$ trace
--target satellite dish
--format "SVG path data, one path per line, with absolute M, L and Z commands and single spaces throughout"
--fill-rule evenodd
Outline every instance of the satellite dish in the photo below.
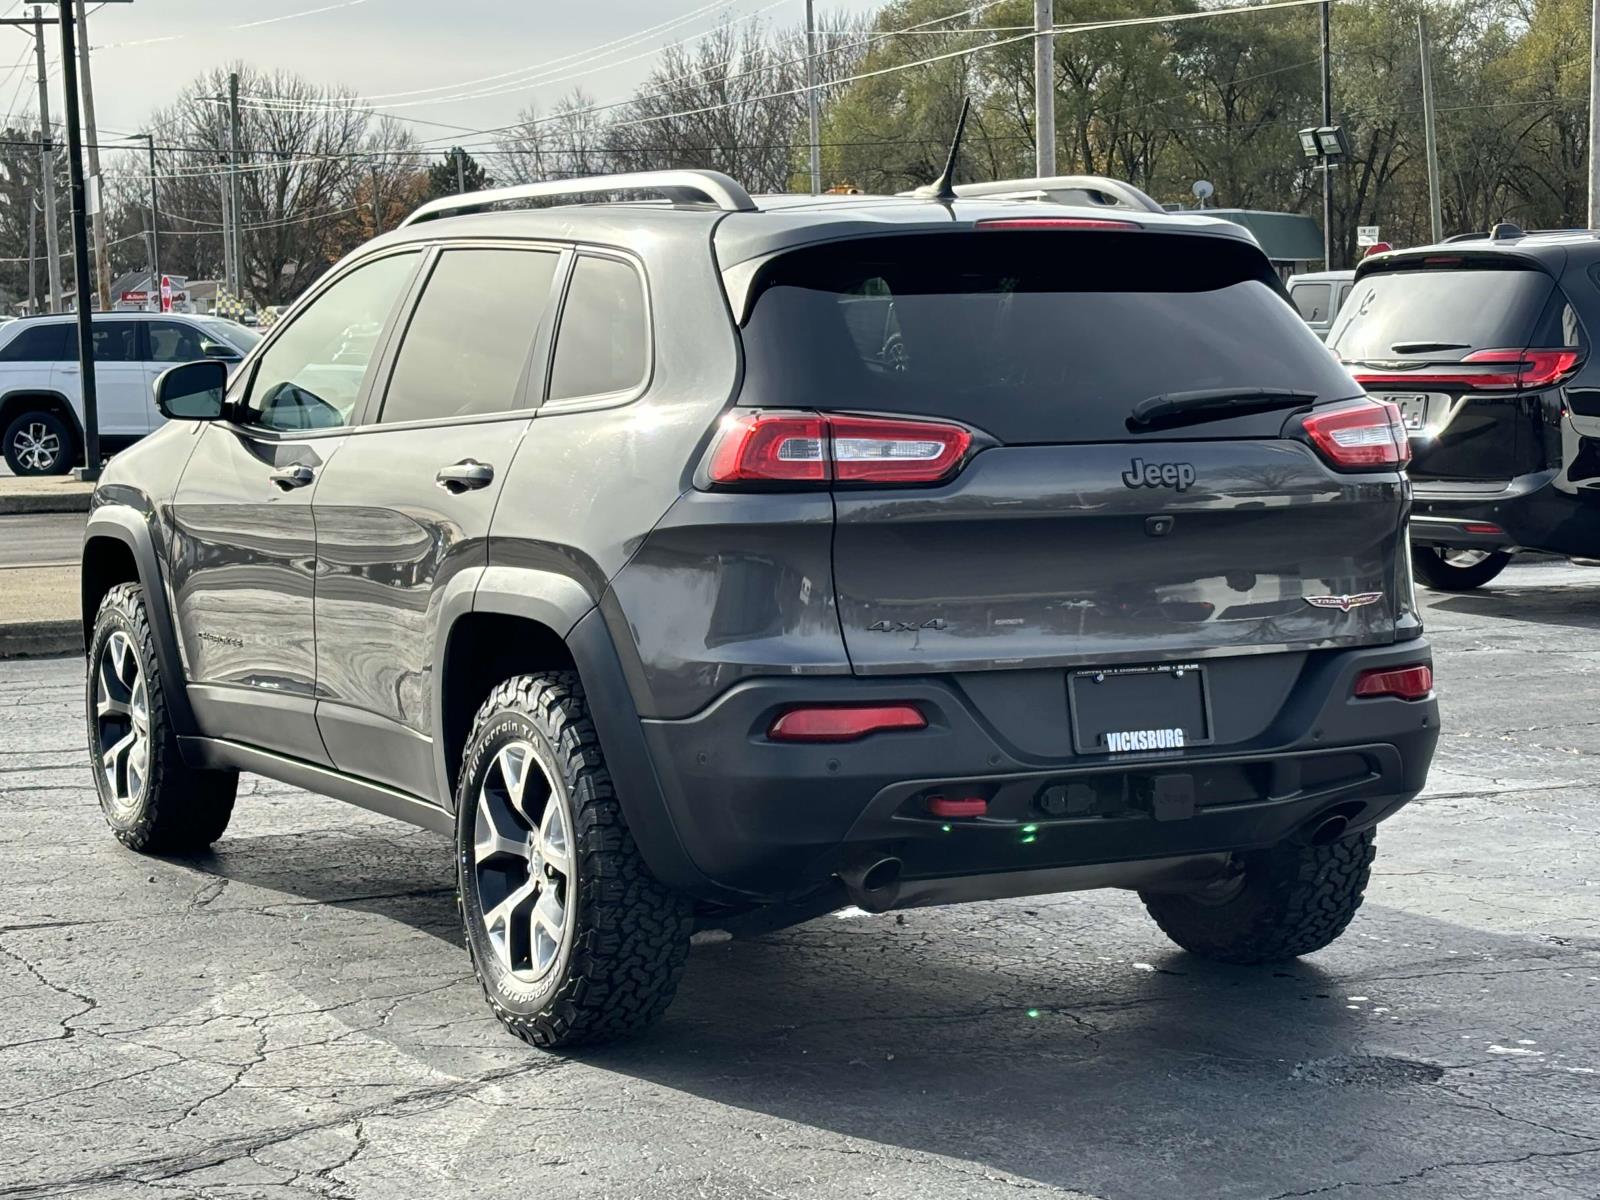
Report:
M 1192 193 L 1203 206 L 1204 202 L 1212 196 L 1215 190 L 1214 186 L 1210 181 L 1202 179 L 1194 182 L 1192 186 Z

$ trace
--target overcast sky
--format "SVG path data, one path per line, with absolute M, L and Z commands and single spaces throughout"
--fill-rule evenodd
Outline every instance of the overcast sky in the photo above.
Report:
M 804 0 L 727 0 L 711 9 L 704 0 L 137 0 L 106 5 L 90 15 L 93 81 L 102 142 L 142 128 L 152 110 L 168 103 L 183 84 L 210 67 L 241 61 L 262 69 L 289 68 L 320 84 L 342 84 L 366 96 L 397 93 L 375 104 L 411 118 L 479 128 L 507 124 L 531 100 L 545 108 L 578 83 L 601 101 L 624 97 L 650 68 L 654 52 L 670 42 L 702 33 L 726 13 L 736 20 L 753 15 L 784 28 L 803 21 Z M 13 117 L 35 109 L 30 32 L 0 28 L 0 102 Z M 476 84 L 468 82 L 531 68 L 576 55 L 549 70 L 564 77 L 529 87 L 516 76 Z M 677 19 L 688 20 L 608 52 L 603 63 L 583 61 L 584 52 Z M 881 0 L 824 0 L 823 10 L 871 11 Z M 30 11 L 12 0 L 0 0 L 0 14 L 17 17 Z M 52 115 L 60 120 L 59 70 L 52 77 Z M 453 137 L 451 129 L 416 126 L 419 137 Z M 50 29 L 51 65 L 56 66 L 57 33 Z M 496 94 L 447 99 L 468 92 Z

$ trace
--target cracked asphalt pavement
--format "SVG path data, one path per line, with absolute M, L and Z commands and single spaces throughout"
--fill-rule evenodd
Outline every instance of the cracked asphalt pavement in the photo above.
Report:
M 1130 893 L 1088 893 L 874 917 L 830 917 L 761 939 L 697 944 L 677 1004 L 651 1037 L 566 1058 L 538 1053 L 503 1033 L 483 1003 L 460 942 L 446 841 L 294 789 L 247 777 L 230 832 L 206 857 L 149 860 L 122 850 L 102 825 L 84 758 L 79 661 L 0 662 L 0 1198 L 265 1197 L 1005 1197 L 1017 1192 L 1123 1200 L 1177 1197 L 1600 1197 L 1600 781 L 1600 571 L 1545 563 L 1514 567 L 1482 594 L 1427 599 L 1446 726 L 1429 793 L 1380 829 L 1377 875 L 1351 931 L 1330 949 L 1284 968 L 1230 969 L 1198 962 L 1167 944 Z

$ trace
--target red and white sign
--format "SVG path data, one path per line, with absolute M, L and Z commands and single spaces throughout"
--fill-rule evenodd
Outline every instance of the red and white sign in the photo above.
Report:
M 172 312 L 173 288 L 170 276 L 162 275 L 160 282 L 160 312 Z
M 121 300 L 126 303 L 143 305 L 149 298 L 147 291 L 137 290 L 135 291 L 124 291 L 121 295 Z

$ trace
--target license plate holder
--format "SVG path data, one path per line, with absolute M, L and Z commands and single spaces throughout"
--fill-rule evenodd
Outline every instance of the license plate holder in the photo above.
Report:
M 1079 670 L 1068 675 L 1069 709 L 1074 750 L 1080 754 L 1150 753 L 1210 744 L 1213 740 L 1211 701 L 1205 669 L 1195 664 L 1162 665 Z
M 1399 409 L 1403 424 L 1409 434 L 1420 433 L 1427 429 L 1430 397 L 1426 394 L 1399 394 L 1382 397 L 1395 404 Z

